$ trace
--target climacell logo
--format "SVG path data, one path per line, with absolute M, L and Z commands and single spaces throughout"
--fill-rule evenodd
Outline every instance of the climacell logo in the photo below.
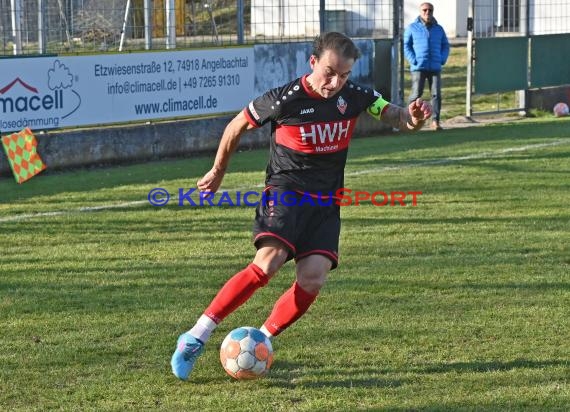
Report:
M 55 60 L 52 67 L 47 70 L 47 87 L 42 87 L 20 76 L 16 76 L 5 85 L 0 85 L 0 114 L 1 120 L 0 128 L 13 130 L 18 128 L 31 127 L 40 128 L 50 126 L 58 127 L 60 120 L 65 119 L 77 111 L 81 104 L 81 96 L 73 88 L 75 77 L 65 65 L 59 60 Z

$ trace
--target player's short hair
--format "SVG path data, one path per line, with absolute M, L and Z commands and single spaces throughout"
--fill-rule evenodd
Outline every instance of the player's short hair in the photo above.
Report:
M 349 59 L 351 58 L 356 61 L 360 56 L 360 51 L 349 37 L 339 32 L 327 32 L 317 36 L 314 41 L 312 54 L 318 59 L 319 59 L 325 50 L 333 50 L 345 58 Z

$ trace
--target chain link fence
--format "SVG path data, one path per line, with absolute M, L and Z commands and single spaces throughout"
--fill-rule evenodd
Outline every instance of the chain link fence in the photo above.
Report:
M 559 34 L 570 32 L 570 1 L 566 0 L 474 0 L 474 37 L 481 38 L 509 36 Z
M 394 5 L 399 0 L 311 0 L 307 1 L 295 0 L 0 0 L 0 55 L 50 53 L 87 53 L 113 51 L 218 46 L 272 42 L 304 41 L 312 39 L 318 32 L 332 30 L 341 31 L 353 37 L 374 38 L 390 37 L 393 33 Z
M 466 115 L 508 112 L 522 112 L 528 109 L 531 90 L 547 87 L 556 87 L 570 84 L 570 70 L 565 62 L 565 57 L 570 49 L 570 2 L 566 0 L 470 0 L 469 20 L 467 81 L 466 108 Z M 475 111 L 475 94 L 496 94 L 496 107 L 489 111 Z
M 396 14 L 403 8 L 416 9 L 413 0 L 168 0 L 0 0 L 0 55 L 48 53 L 87 53 L 107 51 L 202 47 L 260 43 L 269 43 L 310 40 L 321 31 L 338 30 L 353 37 L 370 38 L 394 38 L 394 22 L 401 18 Z M 570 33 L 570 0 L 471 0 L 474 4 L 473 34 L 477 38 L 505 36 Z M 457 16 L 461 21 L 468 16 Z
M 110 0 L 95 1 L 83 0 L 31 0 L 16 2 L 9 0 L 0 0 L 0 18 L 1 48 L 2 54 L 18 54 L 82 52 L 87 51 L 105 51 L 111 49 L 118 44 L 122 28 L 122 20 L 126 5 L 126 1 Z

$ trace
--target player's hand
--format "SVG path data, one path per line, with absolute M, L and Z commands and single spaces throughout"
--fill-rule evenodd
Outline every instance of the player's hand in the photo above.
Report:
M 202 192 L 208 192 L 215 193 L 219 188 L 222 182 L 224 175 L 224 171 L 218 168 L 214 167 L 209 171 L 197 182 L 197 188 Z
M 432 115 L 432 108 L 430 104 L 419 98 L 409 104 L 408 109 L 413 125 L 417 125 L 417 124 L 426 120 Z

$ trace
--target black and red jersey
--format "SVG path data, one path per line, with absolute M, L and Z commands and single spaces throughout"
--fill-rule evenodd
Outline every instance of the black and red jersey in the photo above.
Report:
M 266 172 L 266 185 L 279 187 L 302 192 L 327 194 L 332 193 L 343 186 L 344 172 L 348 148 L 358 116 L 381 95 L 372 89 L 359 86 L 349 81 L 344 86 L 336 95 L 330 98 L 324 98 L 311 90 L 307 84 L 306 75 L 283 86 L 271 90 L 250 102 L 244 110 L 245 115 L 252 126 L 259 127 L 271 121 L 270 157 Z

